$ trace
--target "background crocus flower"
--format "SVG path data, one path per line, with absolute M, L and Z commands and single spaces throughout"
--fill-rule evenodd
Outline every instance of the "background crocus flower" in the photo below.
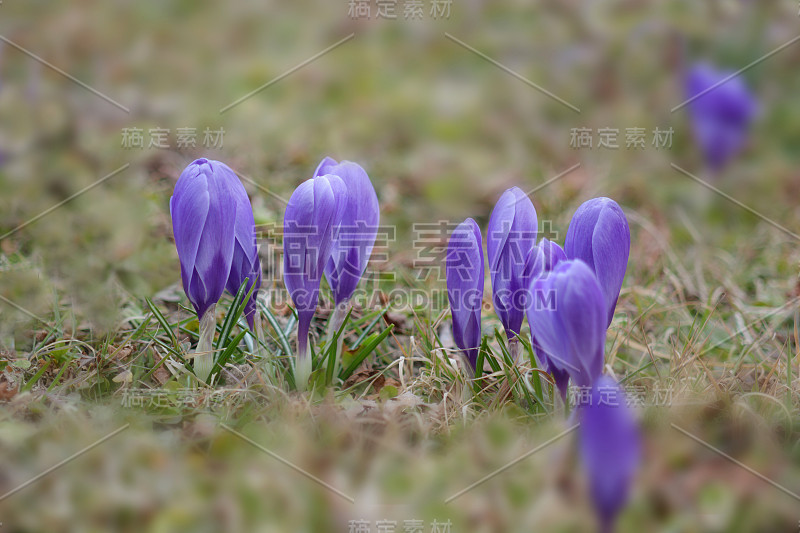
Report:
M 611 532 L 616 517 L 627 501 L 631 484 L 640 460 L 640 437 L 633 413 L 626 403 L 625 394 L 613 378 L 605 375 L 599 377 L 591 388 L 590 398 L 578 406 L 579 434 L 579 450 L 588 478 L 592 499 L 601 524 L 601 532 Z
M 607 327 L 605 305 L 602 290 L 592 270 L 581 260 L 566 260 L 559 263 L 550 274 L 534 280 L 531 287 L 532 296 L 528 301 L 528 316 L 532 334 L 547 357 L 549 366 L 569 375 L 575 384 L 582 386 L 590 385 L 602 372 Z
M 181 267 L 183 287 L 200 320 L 200 333 L 194 365 L 195 375 L 204 382 L 210 373 L 213 362 L 211 344 L 214 328 L 214 307 L 221 296 L 228 280 L 234 255 L 237 207 L 249 202 L 245 189 L 233 171 L 223 163 L 202 158 L 192 162 L 182 173 L 177 181 L 170 205 L 174 236 Z
M 741 76 L 730 76 L 734 73 L 720 70 L 707 63 L 700 63 L 693 66 L 689 71 L 686 78 L 686 97 L 693 100 L 687 104 L 692 130 L 707 163 L 713 170 L 718 171 L 734 156 L 739 152 L 746 142 L 750 128 L 757 111 L 757 102 Z
M 246 291 L 250 291 L 255 284 L 251 297 L 245 304 L 244 314 L 251 329 L 253 331 L 256 306 L 257 293 L 261 284 L 261 265 L 256 240 L 254 219 L 250 202 L 247 196 L 237 195 L 236 216 L 234 227 L 234 248 L 229 276 L 225 288 L 234 296 L 246 278 L 249 280 Z
M 343 216 L 334 240 L 330 257 L 325 267 L 325 275 L 331 288 L 336 304 L 341 304 L 352 296 L 367 266 L 376 238 L 380 216 L 378 199 L 368 175 L 360 165 L 349 161 L 339 163 L 327 156 L 317 168 L 314 177 L 328 174 L 340 177 L 347 187 L 346 205 Z
M 536 240 L 537 230 L 537 215 L 533 204 L 521 189 L 513 186 L 502 194 L 491 215 L 487 230 L 487 247 L 490 275 L 492 283 L 493 299 L 495 309 L 510 341 L 519 334 L 524 317 L 530 279 L 526 270 L 526 259 Z
M 284 282 L 297 310 L 298 318 L 298 349 L 295 371 L 296 386 L 301 390 L 305 389 L 311 370 L 311 360 L 308 351 L 308 339 L 311 321 L 317 306 L 321 279 L 324 268 L 330 257 L 334 231 L 341 221 L 346 201 L 346 187 L 342 179 L 334 175 L 324 175 L 307 180 L 297 187 L 291 196 L 284 215 Z
M 446 258 L 446 277 L 449 302 L 452 316 L 454 341 L 466 357 L 472 370 L 475 370 L 481 339 L 481 312 L 484 284 L 484 262 L 481 233 L 477 223 L 469 217 L 455 229 L 450 238 Z
M 600 197 L 588 201 L 581 205 L 572 217 L 565 240 L 565 251 L 568 259 L 581 259 L 593 270 L 602 289 L 605 298 L 607 313 L 607 326 L 611 324 L 627 267 L 631 243 L 629 226 L 624 213 L 619 205 L 610 198 Z
M 565 252 L 558 244 L 547 239 L 542 239 L 538 245 L 532 249 L 529 255 L 527 267 L 531 281 L 545 277 L 562 261 L 567 259 Z M 546 353 L 536 339 L 532 329 L 532 346 L 541 367 L 552 375 L 563 399 L 566 398 L 569 376 L 567 372 L 551 362 Z M 532 324 L 532 317 L 529 316 L 529 324 Z

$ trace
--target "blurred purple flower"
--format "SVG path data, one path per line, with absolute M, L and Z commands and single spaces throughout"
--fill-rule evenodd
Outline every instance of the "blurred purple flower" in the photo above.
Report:
M 528 256 L 527 267 L 531 281 L 545 277 L 562 261 L 567 259 L 565 252 L 558 244 L 547 239 L 543 238 L 538 245 L 533 248 Z M 546 353 L 537 340 L 531 327 L 532 335 L 532 345 L 541 367 L 552 375 L 563 399 L 566 398 L 569 374 L 551 362 Z M 529 324 L 534 323 L 530 314 L 528 318 Z
M 310 357 L 308 353 L 308 338 L 311 322 L 317 306 L 321 279 L 324 268 L 330 257 L 335 229 L 341 221 L 346 203 L 346 187 L 342 179 L 334 175 L 312 177 L 297 187 L 290 198 L 284 216 L 284 282 L 297 310 L 298 318 L 298 341 L 297 368 L 302 367 L 301 373 L 296 378 L 298 388 L 304 388 L 310 371 Z
M 558 263 L 549 274 L 534 280 L 531 286 L 531 297 L 528 301 L 528 316 L 532 334 L 547 357 L 548 366 L 558 372 L 568 374 L 576 385 L 588 386 L 602 373 L 606 335 L 606 314 L 603 294 L 595 275 L 585 263 L 579 260 L 566 260 Z
M 603 375 L 597 379 L 591 390 L 590 398 L 578 406 L 579 434 L 579 447 L 584 467 L 587 473 L 592 499 L 601 524 L 601 532 L 611 532 L 616 517 L 627 501 L 631 484 L 640 461 L 640 436 L 632 411 L 627 405 L 624 392 L 611 376 Z
M 339 304 L 349 299 L 353 294 L 367 266 L 376 238 L 379 222 L 379 205 L 376 193 L 366 172 L 360 165 L 349 161 L 339 163 L 327 156 L 317 168 L 314 177 L 327 174 L 340 177 L 347 189 L 346 207 L 340 224 L 336 231 L 331 251 L 331 256 L 325 266 L 325 274 L 334 296 L 335 303 Z
M 607 327 L 611 323 L 626 271 L 630 249 L 630 230 L 624 213 L 618 204 L 609 198 L 602 197 L 590 200 L 581 205 L 572 217 L 565 239 L 565 252 L 569 259 L 581 259 L 593 270 L 602 289 L 606 303 L 607 315 Z
M 698 63 L 689 70 L 686 80 L 686 97 L 693 100 L 688 103 L 688 108 L 692 130 L 707 163 L 713 170 L 718 171 L 734 156 L 741 150 L 747 140 L 751 124 L 756 116 L 757 102 L 741 76 L 732 76 L 733 72 L 720 70 L 707 63 Z
M 530 278 L 526 269 L 526 259 L 535 244 L 537 232 L 537 214 L 531 201 L 523 191 L 516 186 L 505 191 L 498 201 L 491 215 L 487 230 L 487 248 L 495 311 L 504 327 L 508 338 L 513 340 L 520 332 L 524 318 Z
M 465 355 L 474 372 L 481 340 L 481 313 L 484 285 L 484 262 L 481 232 L 476 222 L 472 218 L 468 218 L 453 231 L 449 241 L 446 258 L 446 277 L 449 301 L 453 323 L 453 335 L 456 344 Z
M 249 281 L 245 291 L 250 291 L 255 284 L 251 297 L 245 304 L 244 314 L 251 329 L 253 331 L 256 308 L 257 293 L 261 285 L 262 278 L 261 267 L 255 233 L 255 225 L 251 205 L 247 195 L 237 196 L 236 217 L 234 228 L 234 237 L 235 241 L 231 269 L 225 288 L 234 296 L 247 277 Z
M 236 241 L 236 220 L 248 216 L 239 212 L 249 202 L 246 191 L 236 175 L 226 164 L 217 161 L 201 158 L 189 164 L 179 177 L 170 201 L 170 210 L 176 247 L 180 261 L 183 287 L 199 318 L 203 317 L 207 310 L 219 300 L 229 279 Z

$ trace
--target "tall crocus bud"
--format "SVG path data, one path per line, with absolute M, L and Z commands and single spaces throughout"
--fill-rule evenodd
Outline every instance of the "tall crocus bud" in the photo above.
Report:
M 533 204 L 524 192 L 516 186 L 504 192 L 498 201 L 491 215 L 487 230 L 487 247 L 490 275 L 492 283 L 494 307 L 510 341 L 514 341 L 513 346 L 517 347 L 516 336 L 520 333 L 525 311 L 530 279 L 527 275 L 526 259 L 536 240 L 537 230 L 537 215 Z
M 602 373 L 606 335 L 606 311 L 602 290 L 592 270 L 582 261 L 565 260 L 560 262 L 550 274 L 534 280 L 531 287 L 532 296 L 529 300 L 528 316 L 532 334 L 547 357 L 549 366 L 569 375 L 575 384 L 587 387 Z
M 339 163 L 327 156 L 320 164 L 315 173 L 315 177 L 323 175 L 334 175 L 341 178 L 347 188 L 346 207 L 332 246 L 331 255 L 325 267 L 325 274 L 337 305 L 349 300 L 353 294 L 367 266 L 376 238 L 379 221 L 379 205 L 376 193 L 366 172 L 360 165 L 349 161 Z
M 207 380 L 213 365 L 213 355 L 211 348 L 215 326 L 214 309 L 225 288 L 230 273 L 235 244 L 235 226 L 237 218 L 237 206 L 249 203 L 245 189 L 233 171 L 223 163 L 202 158 L 193 162 L 183 171 L 176 184 L 173 195 L 170 200 L 170 209 L 176 246 L 180 261 L 183 287 L 200 320 L 200 334 L 194 362 L 194 372 L 201 381 Z
M 446 277 L 449 302 L 452 316 L 454 341 L 460 350 L 464 353 L 472 371 L 475 370 L 481 339 L 481 312 L 484 284 L 484 262 L 481 233 L 477 223 L 469 217 L 456 228 L 450 238 L 446 258 Z
M 631 484 L 640 460 L 640 437 L 635 419 L 631 410 L 626 403 L 625 394 L 613 378 L 603 375 L 593 385 L 588 399 L 578 406 L 579 428 L 579 449 L 584 467 L 587 473 L 592 499 L 599 518 L 602 533 L 612 531 L 615 518 L 627 501 Z
M 295 381 L 298 389 L 305 390 L 311 370 L 311 360 L 308 347 L 310 325 L 318 303 L 320 283 L 324 268 L 330 257 L 334 232 L 341 221 L 345 205 L 346 186 L 340 177 L 332 175 L 324 175 L 307 180 L 297 187 L 291 196 L 284 215 L 284 283 L 295 305 L 298 316 L 298 349 L 295 367 Z
M 245 196 L 237 196 L 236 217 L 234 227 L 234 237 L 235 241 L 230 273 L 225 288 L 234 296 L 246 278 L 249 280 L 246 291 L 250 291 L 255 284 L 251 297 L 245 304 L 244 314 L 251 329 L 253 331 L 256 306 L 257 292 L 260 288 L 262 277 L 260 260 L 255 235 L 255 224 L 249 197 Z
M 538 245 L 532 249 L 527 260 L 528 264 L 527 268 L 532 282 L 547 276 L 560 262 L 566 260 L 566 254 L 558 244 L 547 239 L 542 239 Z M 537 340 L 532 330 L 532 345 L 540 366 L 552 375 L 563 399 L 566 398 L 569 374 L 558 366 L 551 363 L 546 353 Z M 533 318 L 529 315 L 529 324 L 533 324 Z
M 565 252 L 569 259 L 579 259 L 585 262 L 595 273 L 603 291 L 607 310 L 607 327 L 611 323 L 626 271 L 631 244 L 630 231 L 626 216 L 619 205 L 609 198 L 602 197 L 590 200 L 581 205 L 573 216 L 566 235 Z
M 757 111 L 757 102 L 746 85 L 742 77 L 730 72 L 719 70 L 707 63 L 700 63 L 690 68 L 686 80 L 686 97 L 691 100 L 688 104 L 692 130 L 707 163 L 712 170 L 718 171 L 734 156 L 739 152 L 746 142 L 750 128 Z

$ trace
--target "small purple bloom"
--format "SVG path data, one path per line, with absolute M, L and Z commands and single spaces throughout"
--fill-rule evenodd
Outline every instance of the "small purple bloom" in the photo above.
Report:
M 192 162 L 180 175 L 170 201 L 170 210 L 176 247 L 180 261 L 183 287 L 199 318 L 203 317 L 206 311 L 220 299 L 230 275 L 236 239 L 236 217 L 247 218 L 239 212 L 240 206 L 249 205 L 247 193 L 235 173 L 224 163 L 203 158 Z
M 245 304 L 244 314 L 252 331 L 254 324 L 257 293 L 261 284 L 261 265 L 256 240 L 254 219 L 249 199 L 246 194 L 242 196 L 237 196 L 236 215 L 234 227 L 234 236 L 235 242 L 230 273 L 225 288 L 234 296 L 246 278 L 249 279 L 246 291 L 250 291 L 255 284 L 252 296 Z
M 487 248 L 495 311 L 504 327 L 508 338 L 513 339 L 520 333 L 525 311 L 530 279 L 526 270 L 526 258 L 535 244 L 537 232 L 537 214 L 531 201 L 523 191 L 516 186 L 504 192 L 498 201 L 491 215 L 487 230 Z
M 601 531 L 610 532 L 616 517 L 627 501 L 631 484 L 639 464 L 640 456 L 640 436 L 632 411 L 627 405 L 624 392 L 611 377 L 604 375 L 599 377 L 591 389 L 591 399 L 578 406 L 579 434 L 579 447 L 584 467 L 587 473 L 592 499 L 601 524 Z
M 568 229 L 565 242 L 565 252 L 569 259 L 579 259 L 585 262 L 594 272 L 604 293 L 607 311 L 607 326 L 611 324 L 627 267 L 631 243 L 629 226 L 624 213 L 618 204 L 609 198 L 602 197 L 590 200 L 581 205 L 573 216 Z
M 527 262 L 527 268 L 531 281 L 545 277 L 562 261 L 567 259 L 565 252 L 558 244 L 547 239 L 543 238 L 538 245 L 531 250 Z M 541 367 L 552 375 L 563 398 L 566 398 L 569 374 L 555 365 L 551 363 L 546 353 L 541 347 L 532 333 L 532 345 Z M 529 324 L 533 323 L 530 315 L 529 315 Z
M 693 100 L 688 103 L 688 108 L 692 130 L 707 163 L 714 171 L 719 170 L 734 156 L 739 152 L 746 142 L 750 128 L 757 111 L 757 103 L 742 77 L 730 72 L 719 70 L 707 63 L 698 63 L 689 70 L 686 80 L 686 97 Z
M 334 175 L 324 175 L 307 180 L 297 187 L 291 196 L 284 215 L 284 283 L 295 305 L 298 316 L 298 346 L 297 363 L 310 373 L 310 357 L 308 351 L 308 338 L 311 322 L 317 306 L 321 279 L 324 268 L 330 257 L 335 229 L 341 221 L 346 201 L 346 187 L 342 179 Z M 298 381 L 307 380 L 308 374 L 300 374 Z M 298 387 L 304 387 L 306 383 L 298 383 Z
M 570 376 L 575 384 L 582 386 L 590 385 L 602 372 L 607 327 L 605 305 L 602 291 L 594 274 L 586 264 L 579 260 L 566 260 L 559 263 L 549 275 L 534 280 L 531 287 L 532 296 L 529 300 L 528 317 L 532 334 L 547 357 L 549 367 Z
M 484 262 L 481 233 L 477 223 L 469 217 L 455 229 L 450 238 L 446 258 L 446 277 L 449 301 L 453 323 L 453 335 L 456 344 L 466 356 L 473 370 L 475 370 L 481 339 L 481 313 L 484 285 Z
M 361 166 L 348 160 L 339 163 L 327 156 L 317 168 L 314 177 L 327 174 L 340 177 L 347 188 L 346 208 L 340 224 L 337 229 L 331 252 L 331 256 L 325 266 L 325 274 L 334 296 L 335 303 L 339 304 L 351 298 L 367 266 L 376 238 L 379 222 L 379 205 L 376 193 L 367 174 Z

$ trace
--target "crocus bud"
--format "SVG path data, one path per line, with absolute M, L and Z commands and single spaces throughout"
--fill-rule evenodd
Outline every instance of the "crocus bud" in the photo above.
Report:
M 730 72 L 719 70 L 709 64 L 701 63 L 690 68 L 686 80 L 686 97 L 692 100 L 687 104 L 693 133 L 699 145 L 705 160 L 712 170 L 718 171 L 734 156 L 741 150 L 747 140 L 749 130 L 757 111 L 757 103 L 742 77 Z
M 341 222 L 336 232 L 331 251 L 331 256 L 325 267 L 325 274 L 337 305 L 351 298 L 367 266 L 377 235 L 379 220 L 379 205 L 376 193 L 367 174 L 361 166 L 348 160 L 339 163 L 327 156 L 320 164 L 315 173 L 315 177 L 328 174 L 340 177 L 347 188 L 346 204 Z
M 180 261 L 183 287 L 199 318 L 221 298 L 230 274 L 236 239 L 235 234 L 237 217 L 247 217 L 237 213 L 237 206 L 249 204 L 246 191 L 234 172 L 224 163 L 203 158 L 192 162 L 182 173 L 177 181 L 173 195 L 170 200 L 170 210 L 176 247 Z
M 593 270 L 603 291 L 607 312 L 607 326 L 611 324 L 627 267 L 631 243 L 629 226 L 624 213 L 618 204 L 609 198 L 602 197 L 590 200 L 581 205 L 572 217 L 566 236 L 565 251 L 568 259 L 581 259 Z
M 487 248 L 495 311 L 504 327 L 508 338 L 513 339 L 519 334 L 524 317 L 530 279 L 526 274 L 526 259 L 535 242 L 537 233 L 537 216 L 533 204 L 521 189 L 514 187 L 504 192 L 498 201 L 491 215 L 487 230 Z
M 296 386 L 303 391 L 306 386 L 311 369 L 311 360 L 308 351 L 308 338 L 311 322 L 317 306 L 321 279 L 324 268 L 330 257 L 334 230 L 340 224 L 346 202 L 346 186 L 339 176 L 325 175 L 307 180 L 297 187 L 290 198 L 284 216 L 284 283 L 295 305 L 298 316 L 298 350 L 295 371 Z
M 481 340 L 481 312 L 484 284 L 484 262 L 481 233 L 477 223 L 469 217 L 455 229 L 450 238 L 446 258 L 446 279 L 453 324 L 453 336 L 456 344 L 466 357 L 474 372 Z
M 532 334 L 547 357 L 549 366 L 569 375 L 575 384 L 582 386 L 590 385 L 602 372 L 606 334 L 606 315 L 603 294 L 595 275 L 587 265 L 580 260 L 567 260 L 560 262 L 550 274 L 533 281 L 529 301 L 528 316 Z
M 562 261 L 567 260 L 566 255 L 562 248 L 556 243 L 544 238 L 531 250 L 527 262 L 527 267 L 531 281 L 545 277 Z M 551 374 L 563 398 L 566 398 L 569 376 L 567 372 L 560 369 L 557 365 L 551 364 L 550 359 L 533 334 L 532 329 L 532 346 L 541 367 Z M 529 324 L 532 324 L 532 318 L 529 314 Z
M 237 196 L 236 217 L 234 227 L 234 248 L 230 272 L 225 288 L 234 296 L 246 278 L 249 280 L 246 291 L 250 291 L 255 284 L 252 295 L 245 304 L 244 314 L 252 331 L 254 326 L 257 292 L 261 284 L 261 267 L 255 235 L 255 225 L 251 205 L 247 195 Z
M 583 464 L 587 474 L 591 495 L 603 532 L 610 532 L 616 517 L 627 501 L 631 484 L 640 461 L 640 437 L 633 413 L 626 403 L 625 394 L 613 378 L 605 375 L 599 377 L 592 387 L 590 397 L 578 406 L 579 434 L 579 449 Z

